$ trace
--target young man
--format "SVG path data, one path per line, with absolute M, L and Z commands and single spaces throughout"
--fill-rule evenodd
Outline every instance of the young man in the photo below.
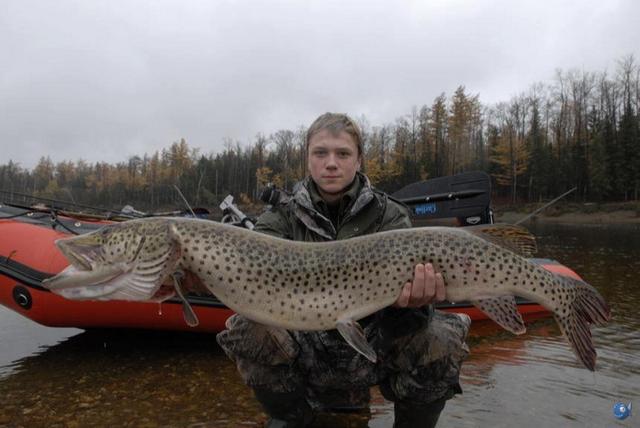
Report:
M 444 279 L 428 264 L 417 263 L 413 278 L 405 284 L 393 305 L 361 320 L 367 339 L 377 352 L 379 362 L 374 365 L 348 345 L 336 330 L 315 332 L 286 331 L 257 324 L 238 315 L 229 318 L 226 330 L 218 335 L 217 340 L 229 357 L 234 360 L 243 379 L 254 390 L 256 397 L 270 417 L 266 427 L 304 427 L 310 423 L 316 410 L 361 409 L 368 405 L 370 385 L 379 385 L 383 395 L 394 403 L 395 427 L 434 427 L 446 401 L 461 390 L 459 384 L 459 369 L 468 351 L 465 342 L 470 319 L 433 310 L 430 304 L 444 299 Z M 371 187 L 368 178 L 359 172 L 363 159 L 361 134 L 357 126 L 346 114 L 325 113 L 313 123 L 307 133 L 307 157 L 309 177 L 297 185 L 291 197 L 280 201 L 258 219 L 255 230 L 288 239 L 306 241 L 323 241 L 349 238 L 386 230 L 411 227 L 408 211 L 399 203 Z

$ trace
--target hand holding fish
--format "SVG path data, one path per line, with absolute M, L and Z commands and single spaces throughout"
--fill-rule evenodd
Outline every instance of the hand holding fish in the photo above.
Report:
M 443 278 L 441 273 L 436 273 L 431 263 L 421 264 L 415 266 L 413 280 L 406 282 L 393 306 L 399 308 L 417 308 L 445 300 L 445 287 Z

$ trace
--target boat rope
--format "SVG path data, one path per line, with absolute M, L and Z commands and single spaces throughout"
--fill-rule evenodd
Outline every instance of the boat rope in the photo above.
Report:
M 56 225 L 59 226 L 67 231 L 72 234 L 77 235 L 80 233 L 73 230 L 64 224 L 58 217 L 56 210 L 51 209 L 49 215 L 50 219 L 51 217 L 52 228 L 56 229 Z M 17 218 L 22 217 L 33 217 L 39 212 L 35 211 L 25 211 L 25 212 L 7 216 L 0 216 L 0 220 L 4 220 Z M 39 217 L 34 217 L 37 219 L 44 218 L 48 215 L 44 214 Z
M 81 233 L 74 230 L 65 225 L 64 222 L 59 219 L 60 214 L 57 209 L 49 208 L 46 212 L 30 210 L 26 210 L 23 212 L 11 215 L 0 216 L 0 220 L 8 220 L 23 217 L 27 217 L 33 220 L 40 220 L 46 218 L 50 218 L 50 223 L 52 228 L 54 229 L 58 226 L 72 234 L 77 235 Z M 69 216 L 69 214 L 65 213 L 64 216 L 73 219 L 75 218 Z M 79 219 L 75 219 L 76 221 L 80 221 Z
M 55 228 L 56 224 L 57 225 L 61 227 L 70 233 L 74 235 L 79 235 L 79 232 L 73 230 L 67 226 L 61 221 L 59 219 L 56 210 L 51 210 L 51 214 L 52 228 L 56 229 Z
M 31 217 L 37 213 L 36 211 L 26 211 L 26 212 L 5 216 L 0 216 L 0 220 L 8 219 L 12 219 L 20 217 L 25 216 Z M 39 218 L 46 217 L 46 215 L 42 215 L 41 217 L 36 217 Z
M 0 216 L 0 220 L 5 219 L 11 219 L 16 218 L 27 215 L 27 213 L 22 213 L 13 215 L 5 216 Z M 29 212 L 32 213 L 34 212 Z

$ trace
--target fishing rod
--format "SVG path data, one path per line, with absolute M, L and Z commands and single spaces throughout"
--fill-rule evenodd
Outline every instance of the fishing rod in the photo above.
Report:
M 423 202 L 439 202 L 443 201 L 470 198 L 483 194 L 487 191 L 484 190 L 476 189 L 470 189 L 453 192 L 448 192 L 435 194 L 427 196 L 421 196 L 409 198 L 402 198 L 402 202 L 408 204 L 413 204 Z
M 173 211 L 165 213 L 159 213 L 151 214 L 136 210 L 132 206 L 127 205 L 121 210 L 106 209 L 93 206 L 85 205 L 74 202 L 69 202 L 55 199 L 36 196 L 18 192 L 11 192 L 0 189 L 0 195 L 10 195 L 12 200 L 14 196 L 16 196 L 36 202 L 44 204 L 44 207 L 40 207 L 26 206 L 11 202 L 4 204 L 31 211 L 45 212 L 56 211 L 60 211 L 66 214 L 77 216 L 81 213 L 65 212 L 71 208 L 82 209 L 105 214 L 105 218 L 110 219 L 114 217 L 123 217 L 129 219 L 133 218 L 148 217 L 167 215 L 176 215 L 180 211 Z M 193 210 L 184 196 L 178 187 L 173 186 L 180 196 L 193 216 L 196 216 Z M 96 216 L 95 214 L 90 216 Z
M 74 207 L 86 209 L 107 213 L 112 213 L 115 211 L 102 208 L 92 206 L 84 205 L 73 202 L 63 201 L 55 199 L 35 196 L 18 192 L 11 192 L 4 190 L 0 190 L 0 194 L 9 195 L 13 198 L 14 195 L 24 198 L 28 198 L 37 202 L 41 202 L 45 203 L 52 204 L 52 207 L 61 207 L 70 205 Z
M 38 213 L 45 217 L 48 216 L 52 218 L 55 222 L 58 215 L 59 215 L 80 220 L 93 220 L 97 219 L 102 220 L 131 219 L 136 218 L 125 211 L 120 212 L 103 210 L 107 215 L 82 212 L 69 211 L 62 207 L 54 205 L 48 205 L 44 204 L 39 206 L 27 206 L 22 204 L 2 202 L 3 206 L 15 208 L 23 211 L 7 216 L 0 216 L 0 219 L 8 219 L 21 217 L 25 216 L 30 217 L 37 213 Z M 100 208 L 93 208 L 99 212 Z
M 195 213 L 191 207 L 187 200 L 184 196 L 180 190 L 177 185 L 174 184 L 173 186 L 178 193 L 193 216 L 195 218 L 196 218 L 196 214 Z
M 573 188 L 554 199 L 540 208 L 529 214 L 524 217 L 518 221 L 514 223 L 516 225 L 520 224 L 527 220 L 556 202 L 576 190 L 577 190 L 577 187 Z

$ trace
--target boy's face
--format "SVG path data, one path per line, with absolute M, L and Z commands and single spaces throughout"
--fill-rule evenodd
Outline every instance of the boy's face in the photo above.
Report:
M 336 136 L 328 130 L 321 130 L 311 137 L 308 147 L 308 168 L 311 176 L 318 188 L 322 197 L 329 202 L 333 202 L 341 196 L 343 191 L 353 180 L 361 164 L 361 159 L 356 142 L 351 135 L 343 131 Z

